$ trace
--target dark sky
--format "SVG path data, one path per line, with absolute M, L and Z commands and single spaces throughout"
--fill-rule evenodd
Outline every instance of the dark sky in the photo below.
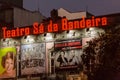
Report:
M 47 17 L 50 16 L 50 12 L 52 9 L 56 9 L 63 8 L 71 12 L 84 11 L 86 10 L 91 13 L 95 15 L 102 15 L 106 14 L 119 13 L 120 11 L 120 0 L 22 0 L 24 1 L 23 3 L 23 7 L 29 10 L 35 11 L 36 9 L 37 11 L 39 6 L 39 11 L 45 16 Z

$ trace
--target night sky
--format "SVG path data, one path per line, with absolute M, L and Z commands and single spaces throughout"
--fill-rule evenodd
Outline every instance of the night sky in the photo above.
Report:
M 69 11 L 70 12 L 86 11 L 86 10 L 91 13 L 95 15 L 100 15 L 109 14 L 116 13 L 120 13 L 120 0 L 23 0 L 24 2 L 23 1 L 23 6 L 24 8 L 29 10 L 34 11 L 39 9 L 39 10 L 43 15 L 47 17 L 50 16 L 50 12 L 52 9 L 56 9 L 63 8 Z

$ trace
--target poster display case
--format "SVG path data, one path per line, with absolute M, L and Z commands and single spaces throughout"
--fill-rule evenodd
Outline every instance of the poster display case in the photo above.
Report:
M 15 78 L 17 74 L 16 73 L 17 65 L 16 61 L 17 63 L 16 56 L 17 52 L 16 47 L 4 47 L 0 48 L 0 78 Z
M 45 52 L 45 43 L 35 43 L 33 44 L 29 44 L 21 45 L 21 75 L 29 75 L 36 74 L 45 73 L 45 65 L 46 67 L 45 63 L 46 63 L 45 55 L 46 57 Z

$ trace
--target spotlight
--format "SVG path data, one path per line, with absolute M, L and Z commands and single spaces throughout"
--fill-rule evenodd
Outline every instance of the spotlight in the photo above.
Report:
M 68 33 L 69 33 L 69 31 L 65 32 Z
M 5 39 L 2 40 L 5 41 Z
M 54 38 L 56 38 L 56 34 L 54 34 Z
M 45 32 L 44 36 L 48 35 L 46 34 Z
M 24 39 L 28 38 L 26 37 L 28 36 L 24 36 Z
M 87 33 L 89 30 L 89 28 L 87 28 L 86 31 Z
M 75 36 L 75 32 L 74 32 L 72 36 Z

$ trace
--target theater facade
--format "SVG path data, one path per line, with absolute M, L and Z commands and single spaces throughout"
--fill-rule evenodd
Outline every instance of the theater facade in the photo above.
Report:
M 0 55 L 0 62 L 1 63 L 4 56 L 9 52 L 13 52 L 15 57 L 14 60 L 14 67 L 15 73 L 11 73 L 14 75 L 12 76 L 7 75 L 6 77 L 4 76 L 0 76 L 0 78 L 15 78 L 19 79 L 20 78 L 24 78 L 28 76 L 37 77 L 41 77 L 41 75 L 46 74 L 62 74 L 71 75 L 78 74 L 83 71 L 85 71 L 85 68 L 83 64 L 81 56 L 84 53 L 83 50 L 88 44 L 86 43 L 93 40 L 92 39 L 98 38 L 101 34 L 105 34 L 111 30 L 111 31 L 118 27 L 120 27 L 119 25 L 120 19 L 120 13 L 115 13 L 117 14 L 110 14 L 106 15 L 96 16 L 91 15 L 90 17 L 83 17 L 78 19 L 69 20 L 65 17 L 58 17 L 58 16 L 53 18 L 52 16 L 42 21 L 41 23 L 35 22 L 30 26 L 26 26 L 14 28 L 10 29 L 12 28 L 5 26 L 1 26 L 1 34 Z M 4 73 L 5 69 L 1 64 L 0 65 L 0 74 Z M 75 79 L 78 80 L 80 79 Z

